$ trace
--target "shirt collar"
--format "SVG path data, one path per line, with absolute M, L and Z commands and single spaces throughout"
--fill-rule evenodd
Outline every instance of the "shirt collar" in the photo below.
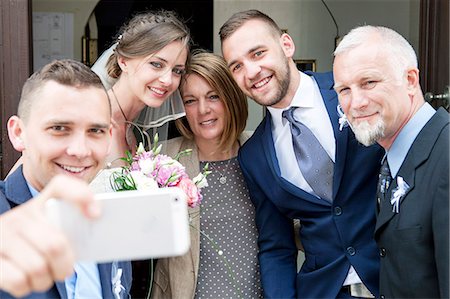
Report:
M 38 191 L 33 187 L 32 186 L 27 180 L 26 182 L 32 196 L 33 197 L 37 196 L 38 194 L 39 196 L 39 191 Z
M 400 132 L 394 141 L 391 147 L 387 152 L 387 156 L 388 162 L 392 177 L 395 178 L 402 164 L 405 159 L 408 152 L 417 136 L 425 125 L 432 117 L 436 111 L 432 107 L 429 103 L 425 103 L 415 114 L 407 123 Z
M 272 117 L 273 123 L 280 123 L 284 124 L 284 122 L 288 120 L 283 120 L 282 116 L 282 112 L 292 107 L 310 108 L 315 106 L 315 100 L 314 102 L 315 97 L 313 96 L 315 91 L 313 78 L 309 76 L 302 72 L 298 72 L 300 73 L 300 83 L 294 96 L 289 106 L 283 109 L 271 107 L 267 107 L 268 110 Z

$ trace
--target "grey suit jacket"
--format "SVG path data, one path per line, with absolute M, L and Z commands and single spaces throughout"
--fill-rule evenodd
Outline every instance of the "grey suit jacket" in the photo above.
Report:
M 194 298 L 197 281 L 199 264 L 200 244 L 200 207 L 198 206 L 189 210 L 190 220 L 191 246 L 189 252 L 182 256 L 162 259 L 158 259 L 155 269 L 154 279 L 151 297 L 159 299 L 162 298 Z M 186 149 L 192 149 L 191 155 L 180 157 L 180 163 L 184 165 L 190 178 L 194 177 L 200 172 L 197 146 L 194 141 L 181 137 L 169 140 L 163 144 L 163 152 L 169 156 L 174 157 L 179 152 Z M 242 145 L 251 135 L 244 131 L 239 140 Z
M 388 298 L 449 298 L 449 114 L 441 108 L 428 122 L 421 131 L 412 145 L 397 175 L 388 190 L 389 195 L 397 185 L 397 179 L 400 175 L 410 187 L 400 202 L 399 213 L 394 213 L 389 202 L 382 205 L 377 219 L 375 238 L 380 248 L 381 263 L 380 274 L 380 294 Z

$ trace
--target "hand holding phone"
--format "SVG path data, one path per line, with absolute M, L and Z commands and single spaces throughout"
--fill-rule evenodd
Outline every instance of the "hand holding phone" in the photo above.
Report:
M 51 221 L 64 231 L 74 248 L 77 261 L 108 262 L 116 260 L 133 260 L 174 256 L 181 255 L 188 251 L 190 244 L 189 228 L 186 195 L 178 188 L 172 187 L 141 191 L 126 191 L 97 194 L 94 199 L 102 206 L 102 215 L 96 219 L 88 219 L 82 215 L 80 211 L 71 205 L 61 200 L 51 199 L 46 203 L 47 214 Z

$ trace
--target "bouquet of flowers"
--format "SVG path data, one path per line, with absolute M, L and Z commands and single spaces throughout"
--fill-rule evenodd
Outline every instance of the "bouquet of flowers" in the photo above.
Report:
M 154 138 L 153 148 L 147 152 L 142 143 L 140 143 L 134 156 L 127 150 L 126 157 L 121 159 L 126 162 L 126 166 L 122 167 L 120 171 L 113 172 L 110 179 L 112 187 L 115 191 L 137 190 L 146 190 L 155 188 L 174 187 L 178 187 L 186 193 L 188 206 L 192 208 L 197 206 L 201 203 L 202 197 L 200 189 L 208 185 L 206 177 L 211 171 L 208 170 L 208 165 L 205 166 L 201 173 L 192 179 L 189 178 L 183 165 L 178 161 L 181 156 L 190 154 L 192 150 L 186 150 L 179 153 L 173 158 L 160 153 L 162 145 L 158 145 L 158 135 L 156 134 Z

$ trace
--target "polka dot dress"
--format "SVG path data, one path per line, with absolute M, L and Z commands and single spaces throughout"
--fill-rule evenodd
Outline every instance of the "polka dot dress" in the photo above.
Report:
M 207 178 L 209 186 L 202 189 L 203 199 L 200 207 L 201 211 L 200 216 L 200 259 L 197 285 L 195 298 L 263 298 L 257 256 L 258 252 L 257 243 L 257 231 L 255 223 L 255 211 L 250 199 L 249 194 L 236 157 L 229 160 L 209 162 L 209 168 L 212 172 Z M 201 170 L 207 162 L 200 162 Z

